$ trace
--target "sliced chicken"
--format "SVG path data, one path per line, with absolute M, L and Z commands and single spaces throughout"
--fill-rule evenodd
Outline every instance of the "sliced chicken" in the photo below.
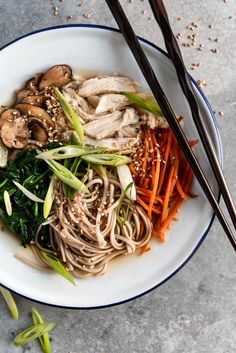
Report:
M 139 132 L 139 130 L 136 125 L 135 127 L 134 125 L 132 126 L 125 126 L 120 129 L 117 134 L 118 134 L 119 137 L 124 137 L 128 138 L 133 137 L 137 137 L 137 136 Z
M 89 104 L 85 98 L 79 96 L 77 93 L 78 86 L 74 83 L 72 82 L 65 86 L 64 86 L 62 91 L 64 95 L 69 102 L 73 107 L 75 109 L 79 106 L 87 113 L 94 113 L 94 110 Z
M 127 108 L 124 113 L 122 118 L 122 122 L 120 127 L 122 127 L 134 124 L 135 125 L 137 126 L 139 123 L 139 116 L 135 109 L 131 108 Z
M 95 109 L 97 108 L 95 107 L 97 107 L 99 103 L 101 98 L 98 96 L 90 96 L 86 98 L 88 99 L 87 100 L 90 105 Z
M 169 127 L 168 123 L 164 117 L 158 116 L 151 113 L 146 113 L 142 115 L 141 118 L 151 129 L 158 128 L 164 128 L 164 129 Z
M 116 112 L 115 112 L 99 118 L 90 122 L 83 126 L 85 134 L 89 136 L 98 140 L 114 136 L 115 132 L 119 130 L 121 122 L 122 114 L 122 113 L 118 111 Z
M 96 108 L 95 113 L 96 114 L 100 114 L 105 112 L 119 110 L 130 105 L 131 103 L 124 95 L 120 94 L 106 94 L 102 96 Z
M 97 78 L 92 78 L 83 82 L 79 90 L 78 94 L 84 97 L 86 97 L 105 93 L 114 92 L 136 92 L 137 84 L 133 81 L 126 77 L 122 77 L 110 76 L 109 77 Z
M 136 144 L 139 140 L 139 136 L 138 136 L 134 138 L 124 138 L 120 137 L 112 138 L 107 138 L 99 140 L 94 139 L 87 136 L 85 136 L 85 143 L 96 147 L 104 147 L 108 149 L 110 151 L 117 151 L 126 149 L 131 147 Z

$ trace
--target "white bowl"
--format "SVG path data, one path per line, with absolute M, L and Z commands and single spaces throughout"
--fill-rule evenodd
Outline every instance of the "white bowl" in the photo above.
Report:
M 137 297 L 155 288 L 173 276 L 191 257 L 202 243 L 213 221 L 213 212 L 201 190 L 197 182 L 194 182 L 194 192 L 200 195 L 195 199 L 190 199 L 181 207 L 181 211 L 178 217 L 179 221 L 172 225 L 167 243 L 161 245 L 154 239 L 150 251 L 143 256 L 134 255 L 121 258 L 112 262 L 104 276 L 77 280 L 77 287 L 73 286 L 58 274 L 39 271 L 30 267 L 18 260 L 15 256 L 19 249 L 19 241 L 7 232 L 1 233 L 0 252 L 0 283 L 21 295 L 40 302 L 57 306 L 76 308 L 83 308 L 102 307 L 121 303 Z M 18 88 L 36 72 L 42 71 L 55 64 L 68 64 L 74 69 L 116 72 L 120 72 L 140 82 L 142 86 L 149 89 L 122 36 L 117 30 L 105 27 L 72 25 L 40 30 L 17 39 L 1 49 L 0 56 L 0 81 L 1 103 L 9 104 L 13 95 L 14 90 Z M 178 83 L 174 68 L 164 52 L 144 39 L 139 39 L 176 114 L 184 117 L 186 134 L 191 138 L 196 138 L 197 134 L 190 117 L 190 112 Z M 207 125 L 220 160 L 222 163 L 222 151 L 220 138 L 213 112 L 204 95 L 197 85 L 193 82 L 196 97 Z M 196 147 L 197 155 L 217 195 L 218 191 L 201 145 Z

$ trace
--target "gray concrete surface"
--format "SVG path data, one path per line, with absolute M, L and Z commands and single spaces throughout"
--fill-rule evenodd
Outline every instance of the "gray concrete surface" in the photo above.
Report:
M 121 306 L 96 311 L 76 311 L 60 309 L 34 304 L 44 316 L 58 323 L 52 335 L 52 353 L 212 353 L 236 353 L 236 256 L 216 220 L 209 235 L 193 259 L 173 278 L 159 289 L 139 299 Z M 194 47 L 181 47 L 188 68 L 194 63 L 202 63 L 197 69 L 191 72 L 196 79 L 204 79 L 207 84 L 204 89 L 214 110 L 224 112 L 224 117 L 217 115 L 224 147 L 225 173 L 236 200 L 235 176 L 236 164 L 235 154 L 236 142 L 236 9 L 236 0 L 198 0 L 165 0 L 175 33 L 184 34 L 179 42 L 187 42 L 186 35 L 193 33 L 185 27 L 195 20 L 200 26 L 195 30 L 199 35 L 199 43 L 205 44 L 203 50 L 198 50 Z M 18 36 L 39 28 L 66 23 L 93 23 L 115 26 L 112 17 L 103 0 L 41 0 L 0 0 L 0 46 Z M 41 352 L 39 345 L 35 342 L 22 348 L 16 348 L 12 343 L 12 339 L 16 333 L 27 327 L 30 323 L 29 312 L 32 302 L 16 296 L 21 318 L 18 322 L 12 320 L 2 299 L 0 297 L 0 353 L 30 352 L 35 353 Z M 123 0 L 124 5 L 137 33 L 162 46 L 161 36 L 153 19 L 147 1 L 135 0 L 131 2 Z M 58 7 L 58 16 L 54 15 L 53 5 Z M 90 19 L 82 16 L 86 13 L 91 13 Z M 217 53 L 210 51 L 215 48 L 219 49 Z M 208 39 L 218 38 L 218 42 Z M 67 16 L 76 16 L 68 20 Z

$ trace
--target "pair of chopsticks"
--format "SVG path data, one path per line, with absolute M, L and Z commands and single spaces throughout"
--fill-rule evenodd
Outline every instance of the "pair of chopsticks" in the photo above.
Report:
M 170 127 L 204 192 L 235 251 L 236 251 L 236 238 L 227 221 L 221 209 L 209 183 L 194 153 L 189 145 L 186 135 L 181 127 L 173 110 L 159 83 L 155 74 L 135 34 L 118 0 L 105 0 L 110 9 L 138 65 L 144 76 Z M 233 202 L 212 142 L 203 119 L 199 113 L 198 105 L 195 98 L 190 78 L 185 67 L 177 42 L 170 26 L 167 14 L 162 0 L 149 0 L 154 16 L 161 29 L 169 56 L 176 70 L 179 82 L 184 93 L 188 101 L 197 130 L 215 176 L 218 183 L 219 189 L 222 194 L 230 216 L 235 229 L 236 227 L 236 210 Z

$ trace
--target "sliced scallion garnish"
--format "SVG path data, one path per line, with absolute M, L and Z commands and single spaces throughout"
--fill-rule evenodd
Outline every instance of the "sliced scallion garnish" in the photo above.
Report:
M 69 170 L 66 167 L 59 163 L 53 160 L 45 160 L 45 162 L 49 165 L 51 169 L 57 177 L 67 185 L 68 185 L 77 190 L 79 190 L 83 192 L 88 193 L 89 191 L 85 185 Z
M 0 141 L 0 167 L 2 168 L 6 167 L 8 159 L 8 150 L 4 144 L 3 144 L 1 140 Z
M 5 202 L 6 213 L 7 211 L 8 216 L 11 216 L 12 214 L 12 207 L 9 193 L 6 189 L 3 194 L 4 204 Z
M 121 155 L 111 154 L 88 154 L 90 155 L 85 155 L 80 157 L 87 162 L 94 164 L 104 165 L 111 166 L 116 166 L 123 165 L 127 164 L 131 162 L 131 160 L 129 157 Z
M 26 196 L 30 199 L 35 202 L 39 202 L 44 203 L 44 200 L 43 200 L 39 198 L 27 189 L 22 185 L 19 183 L 13 180 L 13 182 L 18 189 Z
M 123 191 L 121 195 L 119 203 L 116 210 L 116 218 L 118 223 L 122 228 L 123 226 L 127 220 L 129 213 L 129 205 L 127 206 L 125 214 L 123 220 L 120 216 L 120 212 L 122 205 L 123 207 L 124 200 L 126 196 L 128 191 L 132 188 L 133 184 L 133 182 L 128 185 L 127 186 Z
M 164 115 L 158 103 L 154 102 L 149 99 L 144 98 L 138 95 L 133 93 L 129 93 L 123 92 L 123 96 L 124 95 L 133 103 L 139 108 L 143 109 L 155 115 L 164 117 Z
M 14 299 L 10 291 L 9 291 L 4 288 L 0 288 L 0 291 L 7 304 L 13 318 L 13 319 L 18 320 L 19 316 L 18 308 L 17 307 Z
M 14 340 L 14 344 L 17 346 L 20 346 L 32 341 L 33 341 L 51 330 L 56 326 L 55 323 L 51 322 L 44 322 L 46 323 L 32 325 L 32 326 L 23 331 L 16 336 Z
M 84 143 L 84 132 L 83 127 L 81 123 L 79 118 L 73 108 L 64 96 L 57 87 L 54 87 L 54 91 L 58 98 L 62 108 L 66 116 L 71 123 L 72 126 L 77 133 L 80 139 L 81 144 L 83 145 Z
M 51 346 L 48 332 L 46 333 L 45 333 L 41 336 L 38 337 L 39 340 L 41 345 L 44 352 L 45 353 L 51 353 Z M 32 306 L 32 311 L 31 309 L 33 321 L 35 325 L 42 324 L 44 324 L 44 322 L 41 316 L 37 310 L 33 307 Z
M 49 265 L 58 273 L 68 280 L 69 281 L 75 286 L 76 286 L 76 284 L 72 275 L 71 274 L 59 260 L 57 257 L 51 254 L 49 254 L 45 252 L 41 252 L 44 259 L 47 263 Z
M 66 145 L 68 146 L 63 146 L 58 148 L 49 150 L 38 154 L 35 158 L 46 160 L 56 160 L 67 159 L 89 154 L 101 153 L 104 152 L 104 148 L 95 148 L 91 147 L 81 148 L 81 146 L 75 145 Z
M 56 177 L 53 175 L 50 182 L 47 193 L 45 199 L 43 207 L 43 214 L 45 219 L 47 218 L 50 213 L 54 199 L 55 195 L 55 187 Z

